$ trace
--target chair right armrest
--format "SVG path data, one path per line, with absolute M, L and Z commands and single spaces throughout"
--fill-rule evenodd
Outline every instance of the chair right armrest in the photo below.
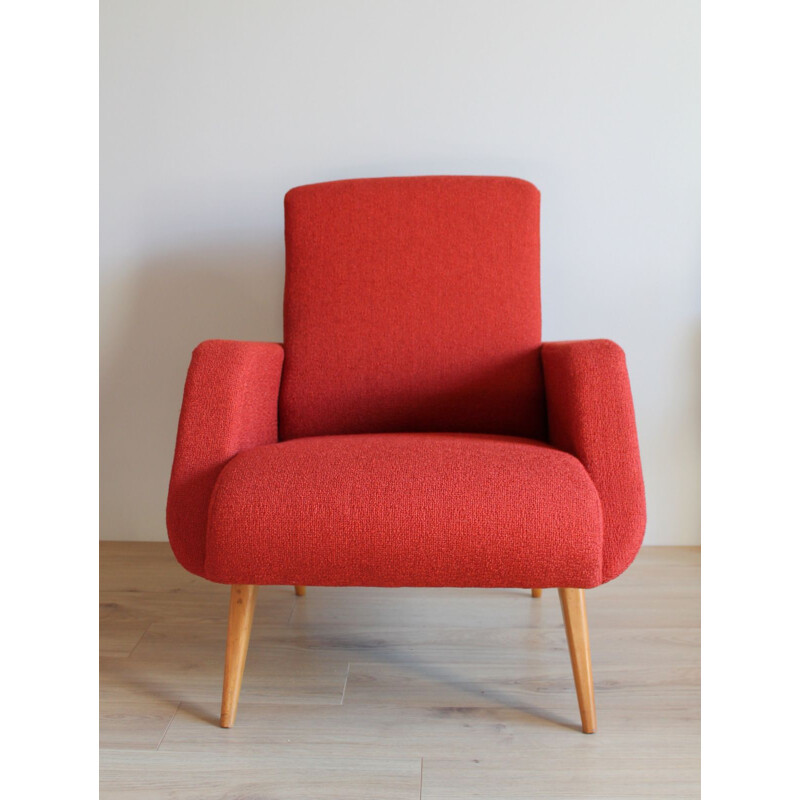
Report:
M 609 339 L 545 343 L 541 345 L 550 443 L 578 458 L 583 464 L 596 486 L 602 504 L 604 529 L 603 558 L 603 582 L 608 581 L 620 574 L 632 561 L 641 546 L 646 520 L 644 487 L 633 405 L 624 351 Z

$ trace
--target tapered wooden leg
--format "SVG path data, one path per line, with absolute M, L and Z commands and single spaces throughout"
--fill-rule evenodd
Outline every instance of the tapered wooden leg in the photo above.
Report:
M 296 596 L 305 596 L 306 592 L 306 587 L 303 585 L 295 585 L 295 592 Z
M 538 588 L 533 588 L 532 587 L 531 592 L 532 597 L 536 598 L 540 598 L 542 595 L 542 589 Z
M 583 729 L 583 733 L 594 733 L 596 729 L 596 716 L 587 617 L 586 612 L 585 593 L 584 589 L 568 588 L 558 588 L 559 595 L 566 632 Z
M 254 585 L 233 585 L 231 589 L 224 677 L 220 723 L 221 727 L 228 728 L 232 727 L 235 721 L 247 653 L 251 631 L 258 587 Z

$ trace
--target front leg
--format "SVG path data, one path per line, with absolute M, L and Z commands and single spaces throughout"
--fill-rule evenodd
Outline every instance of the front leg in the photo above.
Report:
M 583 733 L 594 733 L 596 729 L 596 715 L 588 627 L 584 589 L 570 588 L 559 588 L 558 590 L 566 632 L 583 729 Z
M 231 585 L 225 668 L 224 675 L 220 726 L 226 728 L 232 727 L 235 721 L 256 602 L 257 585 Z

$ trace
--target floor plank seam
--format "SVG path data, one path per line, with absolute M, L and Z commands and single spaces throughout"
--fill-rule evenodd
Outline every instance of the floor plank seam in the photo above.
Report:
M 127 655 L 129 658 L 134 652 L 142 641 L 152 625 L 154 623 L 151 621 L 144 630 L 134 646 L 131 650 Z
M 284 623 L 288 626 L 291 624 L 295 609 L 296 609 L 297 604 L 297 600 L 296 595 L 293 599 L 293 602 L 289 617 L 286 623 Z
M 424 757 L 420 757 L 420 783 L 419 800 L 422 800 L 423 784 Z
M 343 686 L 342 693 L 340 704 L 343 705 L 347 683 L 349 677 L 350 667 L 350 662 L 348 662 L 346 673 Z
M 160 750 L 160 747 L 164 739 L 182 704 L 180 701 L 176 706 L 170 719 L 156 747 L 156 751 Z

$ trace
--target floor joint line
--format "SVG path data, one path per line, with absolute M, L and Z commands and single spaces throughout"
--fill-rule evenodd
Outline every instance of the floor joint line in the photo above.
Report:
M 142 641 L 152 625 L 154 624 L 152 620 L 146 627 L 138 639 L 136 643 L 126 657 L 130 657 L 134 652 Z
M 160 739 L 156 748 L 156 751 L 160 750 L 160 747 L 176 715 L 182 704 L 182 702 L 178 702 L 168 723 Z
M 348 662 L 347 669 L 344 681 L 341 700 L 340 701 L 340 705 L 343 705 L 347 683 L 349 676 L 351 662 Z

